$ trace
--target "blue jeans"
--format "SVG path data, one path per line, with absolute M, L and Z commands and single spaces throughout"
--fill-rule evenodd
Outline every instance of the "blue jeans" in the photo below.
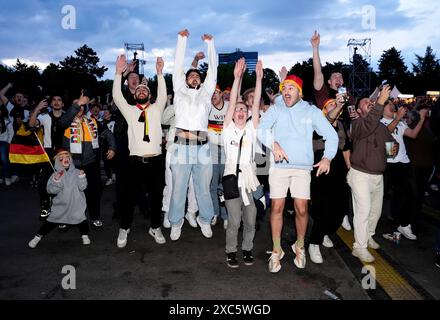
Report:
M 212 161 L 210 151 L 209 144 L 201 145 L 188 145 L 175 143 L 171 148 L 171 153 L 170 166 L 172 173 L 173 187 L 169 213 L 169 220 L 172 226 L 180 224 L 184 216 L 185 210 L 185 204 L 190 176 L 192 172 L 195 194 L 199 208 L 199 217 L 202 223 L 209 224 L 213 218 L 214 212 L 213 205 L 210 193 L 210 184 L 212 176 Z
M 212 179 L 210 185 L 210 191 L 214 209 L 214 215 L 220 215 L 223 220 L 227 220 L 228 217 L 225 206 L 221 206 L 218 194 L 219 191 L 223 191 L 222 183 L 221 183 L 224 171 L 225 165 L 225 152 L 223 147 L 214 144 L 210 144 L 210 148 L 212 157 L 213 165 L 212 163 L 213 169 Z
M 9 143 L 8 143 L 4 141 L 0 141 L 0 163 L 2 167 L 1 174 L 0 176 L 4 178 L 10 178 L 10 171 L 9 152 Z

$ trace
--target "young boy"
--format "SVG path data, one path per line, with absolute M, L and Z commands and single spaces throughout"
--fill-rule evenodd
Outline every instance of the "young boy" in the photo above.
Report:
M 71 156 L 69 152 L 63 149 L 59 149 L 56 154 L 55 159 L 55 171 L 50 177 L 47 184 L 47 189 L 48 193 L 54 195 L 50 215 L 40 228 L 35 237 L 28 244 L 30 248 L 35 248 L 41 239 L 60 224 L 75 225 L 79 227 L 81 234 L 83 245 L 89 245 L 91 242 L 88 236 L 89 230 L 88 222 L 85 214 L 86 208 L 86 200 L 84 192 L 87 186 L 87 180 L 84 171 L 76 169 L 73 164 Z

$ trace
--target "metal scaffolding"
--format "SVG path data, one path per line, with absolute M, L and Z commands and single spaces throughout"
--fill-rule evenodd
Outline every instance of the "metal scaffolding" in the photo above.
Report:
M 144 75 L 144 66 L 146 63 L 145 57 L 144 44 L 142 43 L 137 44 L 135 43 L 124 43 L 125 51 L 126 56 L 128 61 L 137 60 L 138 62 L 136 67 L 135 70 L 138 74 Z
M 349 47 L 349 60 L 351 64 L 350 85 L 350 91 L 352 96 L 357 97 L 367 96 L 370 94 L 371 72 L 371 41 L 370 37 L 365 39 L 349 39 L 347 46 Z

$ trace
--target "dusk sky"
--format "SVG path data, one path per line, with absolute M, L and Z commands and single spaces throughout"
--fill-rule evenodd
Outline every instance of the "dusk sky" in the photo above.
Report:
M 284 65 L 289 68 L 297 62 L 308 59 L 312 54 L 310 38 L 315 29 L 321 33 L 321 58 L 323 62 L 348 61 L 350 55 L 346 44 L 350 38 L 372 38 L 372 66 L 377 70 L 377 61 L 383 51 L 393 46 L 401 51 L 410 70 L 415 54 L 423 55 L 427 46 L 431 45 L 440 59 L 440 0 L 399 0 L 378 2 L 359 0 L 312 1 L 308 0 L 249 1 L 227 0 L 220 1 L 202 0 L 173 1 L 155 0 L 105 0 L 101 1 L 81 0 L 63 1 L 7 0 L 1 2 L 0 29 L 0 63 L 12 66 L 18 58 L 27 63 L 35 64 L 42 69 L 51 62 L 57 63 L 65 57 L 73 54 L 75 49 L 85 44 L 93 48 L 101 59 L 100 64 L 110 68 L 103 78 L 113 78 L 116 55 L 124 52 L 124 43 L 144 43 L 147 62 L 145 69 L 147 76 L 153 76 L 155 56 L 164 56 L 166 72 L 172 72 L 177 32 L 185 27 L 191 32 L 187 48 L 187 67 L 197 51 L 207 51 L 200 37 L 205 33 L 214 34 L 217 53 L 227 53 L 239 48 L 243 51 L 258 51 L 264 66 L 277 71 Z M 76 10 L 75 29 L 62 28 L 68 14 L 61 11 L 65 5 L 71 5 Z

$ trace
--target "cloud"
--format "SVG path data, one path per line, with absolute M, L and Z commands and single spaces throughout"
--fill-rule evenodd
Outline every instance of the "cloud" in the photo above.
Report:
M 30 66 L 35 65 L 41 70 L 44 70 L 50 63 L 51 62 L 46 62 L 34 60 L 32 60 L 25 58 L 21 58 L 19 57 L 20 62 L 25 63 Z M 7 59 L 3 59 L 1 60 L 4 65 L 11 67 L 15 65 L 17 61 L 17 58 L 11 58 Z

